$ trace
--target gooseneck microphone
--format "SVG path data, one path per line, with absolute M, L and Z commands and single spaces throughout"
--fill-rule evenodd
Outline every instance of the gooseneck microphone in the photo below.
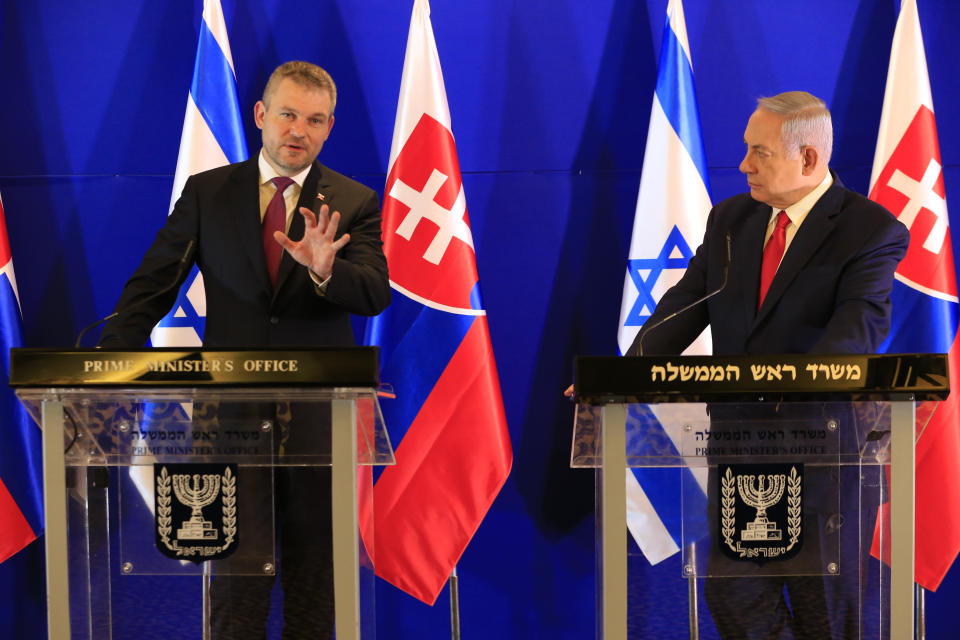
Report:
M 88 331 L 125 313 L 127 313 L 166 293 L 176 286 L 192 261 L 195 247 L 197 242 L 195 238 L 191 238 L 187 246 L 178 263 L 176 275 L 168 285 L 162 289 L 130 305 L 123 309 L 119 309 L 111 314 L 85 327 L 79 334 L 75 343 L 74 348 L 80 348 L 82 340 L 85 335 Z
M 648 328 L 644 326 L 638 342 L 637 356 L 643 356 L 643 342 L 647 335 L 655 329 L 667 322 L 713 297 L 723 291 L 727 285 L 729 268 L 732 256 L 732 240 L 730 231 L 727 231 L 725 235 L 726 253 L 722 264 L 723 272 L 721 285 L 715 290 L 668 315 Z

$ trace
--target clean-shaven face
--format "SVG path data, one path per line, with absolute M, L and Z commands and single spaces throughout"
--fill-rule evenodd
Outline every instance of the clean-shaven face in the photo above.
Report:
M 329 135 L 334 121 L 330 93 L 326 90 L 301 85 L 285 77 L 268 97 L 269 105 L 259 100 L 254 107 L 256 126 L 262 130 L 263 147 L 267 160 L 280 175 L 293 176 L 300 172 L 315 160 Z

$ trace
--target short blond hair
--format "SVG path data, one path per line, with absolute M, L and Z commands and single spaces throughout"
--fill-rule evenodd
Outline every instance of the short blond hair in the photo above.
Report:
M 804 91 L 789 91 L 770 97 L 762 97 L 757 100 L 757 108 L 766 110 L 784 118 L 781 131 L 781 139 L 789 158 L 795 158 L 801 151 L 803 147 L 810 146 L 816 148 L 824 164 L 828 164 L 832 153 L 833 136 L 831 115 L 824 101 Z
M 270 76 L 264 90 L 262 100 L 265 105 L 269 107 L 270 100 L 277 87 L 282 80 L 288 78 L 303 87 L 318 90 L 325 90 L 329 93 L 331 100 L 331 116 L 336 107 L 337 95 L 336 85 L 329 73 L 317 65 L 303 61 L 288 61 L 277 67 Z

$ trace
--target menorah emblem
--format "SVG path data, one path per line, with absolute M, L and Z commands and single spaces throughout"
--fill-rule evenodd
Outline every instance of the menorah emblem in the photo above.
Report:
M 190 519 L 183 523 L 176 536 L 178 540 L 213 540 L 218 537 L 218 533 L 213 527 L 212 522 L 204 520 L 202 514 L 202 508 L 210 505 L 218 496 L 220 489 L 220 474 L 172 474 L 172 483 L 175 496 L 184 505 L 190 507 L 192 511 Z
M 742 500 L 748 505 L 757 509 L 757 516 L 753 521 L 747 524 L 746 529 L 741 532 L 741 539 L 745 541 L 766 541 L 782 539 L 782 532 L 777 528 L 775 523 L 767 520 L 766 509 L 778 503 L 782 498 L 786 484 L 786 474 L 760 474 L 758 475 L 741 475 L 737 477 L 737 489 Z

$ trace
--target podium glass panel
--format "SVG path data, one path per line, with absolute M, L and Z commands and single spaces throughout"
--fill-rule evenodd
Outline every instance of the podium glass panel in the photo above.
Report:
M 338 632 L 337 637 L 374 637 L 374 574 L 366 548 L 373 545 L 371 465 L 393 464 L 393 454 L 373 388 L 217 387 L 165 388 L 95 388 L 19 389 L 17 393 L 35 419 L 43 425 L 46 439 L 59 432 L 55 442 L 45 443 L 45 466 L 59 453 L 63 474 L 66 575 L 50 577 L 65 584 L 63 625 L 51 624 L 51 637 L 90 638 L 206 638 L 216 612 L 217 590 L 259 584 L 269 610 L 272 589 L 274 604 L 268 623 L 268 638 L 279 638 L 284 616 L 273 584 L 284 576 L 282 550 L 292 536 L 316 537 L 319 532 L 300 528 L 330 526 L 330 518 L 299 517 L 315 499 L 331 510 L 331 467 L 334 487 L 353 484 L 339 495 L 356 495 L 356 501 L 333 499 L 334 520 L 347 513 L 347 526 L 334 524 L 333 542 L 348 550 L 334 559 L 353 558 L 355 578 L 342 583 L 349 592 L 356 583 L 355 624 Z M 352 430 L 354 453 L 347 472 L 336 473 L 338 462 L 332 442 L 337 440 L 337 428 Z M 333 610 L 330 594 L 306 589 L 302 597 Z M 48 518 L 48 536 L 57 525 L 57 515 Z
M 627 527 L 652 536 L 660 525 L 670 534 L 677 553 L 655 568 L 632 539 L 627 543 L 626 638 L 640 638 L 655 633 L 702 638 L 748 637 L 752 624 L 767 625 L 769 616 L 781 616 L 784 635 L 802 630 L 824 638 L 890 638 L 890 570 L 870 555 L 873 543 L 890 545 L 882 534 L 890 525 L 877 519 L 879 506 L 890 499 L 884 477 L 891 459 L 892 402 L 867 400 L 856 402 L 781 402 L 624 404 L 625 465 L 643 492 L 643 503 L 631 507 L 647 513 L 627 514 Z M 577 404 L 570 466 L 597 469 L 598 572 L 602 577 L 604 561 L 603 466 L 604 420 L 616 415 L 609 404 Z M 919 431 L 932 414 L 936 402 L 922 402 L 915 407 Z M 686 587 L 648 583 L 649 575 L 663 576 L 665 570 Z M 656 598 L 651 589 L 674 595 L 686 591 L 688 599 Z M 598 637 L 604 637 L 604 621 L 598 608 Z M 652 600 L 657 601 L 656 612 L 642 611 Z M 602 586 L 598 587 L 598 607 L 604 602 Z

